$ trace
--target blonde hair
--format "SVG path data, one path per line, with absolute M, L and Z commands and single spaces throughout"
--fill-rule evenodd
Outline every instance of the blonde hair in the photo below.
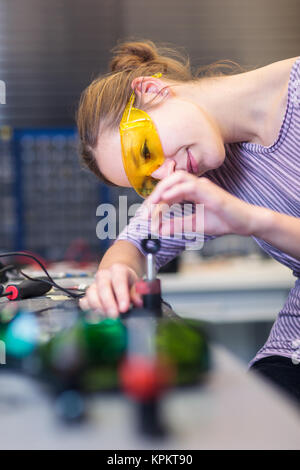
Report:
M 220 70 L 226 68 L 232 74 L 243 71 L 242 67 L 232 61 L 219 61 L 207 66 L 200 67 L 194 75 L 191 67 L 189 57 L 173 48 L 155 45 L 151 40 L 131 41 L 120 43 L 112 50 L 113 57 L 109 65 L 110 72 L 97 78 L 82 92 L 76 117 L 80 140 L 80 153 L 83 164 L 89 168 L 96 176 L 109 185 L 117 186 L 107 180 L 98 167 L 94 154 L 100 132 L 104 130 L 114 130 L 118 129 L 124 109 L 132 92 L 131 83 L 136 77 L 153 75 L 158 72 L 162 72 L 163 78 L 178 82 L 185 82 L 199 80 L 204 77 L 215 77 L 225 74 Z

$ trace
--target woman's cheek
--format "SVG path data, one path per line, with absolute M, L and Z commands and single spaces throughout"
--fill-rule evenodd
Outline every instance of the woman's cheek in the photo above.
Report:
M 205 167 L 207 171 L 218 168 L 219 167 L 223 164 L 226 155 L 225 150 L 224 144 L 221 142 L 214 142 L 211 146 L 204 151 L 202 160 L 203 164 L 203 167 Z

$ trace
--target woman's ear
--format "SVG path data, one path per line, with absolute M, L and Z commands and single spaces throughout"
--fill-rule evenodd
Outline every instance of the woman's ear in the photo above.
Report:
M 159 95 L 164 98 L 170 94 L 170 90 L 168 86 L 161 80 L 155 77 L 149 76 L 150 77 L 138 77 L 133 80 L 131 86 L 134 91 L 140 102 L 142 101 L 145 104 L 152 100 L 155 96 Z

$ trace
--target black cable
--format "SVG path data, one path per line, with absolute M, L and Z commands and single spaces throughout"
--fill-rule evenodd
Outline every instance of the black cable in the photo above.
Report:
M 10 271 L 15 270 L 15 266 L 11 264 L 7 266 L 6 266 L 1 263 L 0 264 L 0 282 L 7 282 L 8 280 L 7 274 L 6 273 Z
M 3 293 L 0 295 L 0 299 L 1 298 L 11 295 L 11 293 Z
M 10 265 L 4 266 L 5 265 L 0 266 L 1 267 L 0 271 L 0 275 L 6 272 L 11 270 L 15 270 L 16 269 L 15 265 L 11 264 Z
M 20 252 L 17 251 L 15 252 L 0 253 L 0 258 L 2 257 L 17 256 L 24 256 L 34 260 L 42 269 L 48 278 L 49 280 L 33 278 L 25 274 L 24 272 L 20 271 L 21 274 L 25 277 L 30 280 L 37 281 L 42 281 L 51 285 L 64 292 L 71 297 L 75 299 L 76 299 L 83 296 L 85 294 L 75 294 L 60 286 L 56 283 L 50 275 L 47 270 L 44 266 L 35 256 L 25 252 L 20 251 Z
M 76 298 L 82 295 L 83 294 L 75 294 L 67 289 L 64 288 L 55 283 L 55 281 L 52 282 L 42 278 L 33 278 L 21 270 L 19 270 L 20 274 L 22 274 L 26 279 L 34 281 L 41 281 L 59 289 L 60 290 L 66 293 L 72 297 L 72 298 Z

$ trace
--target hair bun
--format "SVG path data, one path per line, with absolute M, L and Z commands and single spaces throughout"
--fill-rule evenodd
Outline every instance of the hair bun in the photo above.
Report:
M 152 61 L 157 60 L 159 56 L 157 49 L 155 45 L 152 41 L 145 41 L 141 42 L 125 42 L 118 46 L 113 49 L 114 56 L 110 63 L 110 71 L 115 72 L 121 71 L 127 69 L 132 69 L 138 67 L 144 63 L 148 63 Z

